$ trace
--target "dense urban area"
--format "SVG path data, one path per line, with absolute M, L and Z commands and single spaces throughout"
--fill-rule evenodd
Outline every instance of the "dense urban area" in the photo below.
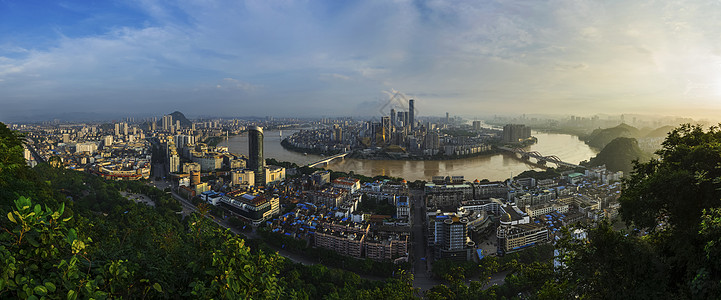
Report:
M 583 162 L 577 165 L 522 150 L 533 141 L 529 127 L 519 122 L 496 127 L 481 122 L 449 118 L 414 122 L 416 130 L 402 121 L 356 121 L 347 118 L 312 120 L 282 119 L 242 119 L 189 120 L 177 112 L 157 118 L 109 123 L 60 123 L 8 124 L 3 142 L 18 145 L 25 167 L 12 166 L 32 175 L 13 175 L 8 167 L 3 168 L 6 187 L 14 180 L 48 180 L 36 190 L 23 195 L 23 184 L 4 189 L 3 198 L 16 204 L 17 211 L 3 205 L 9 215 L 3 224 L 5 241 L 17 240 L 10 249 L 39 246 L 37 239 L 47 239 L 41 228 L 54 228 L 68 210 L 92 212 L 84 226 L 80 220 L 66 221 L 81 227 L 53 235 L 70 242 L 68 252 L 50 254 L 73 259 L 60 264 L 86 275 L 84 291 L 67 286 L 69 296 L 123 296 L 140 292 L 155 297 L 228 294 L 226 288 L 212 285 L 219 280 L 230 285 L 231 277 L 216 277 L 201 291 L 199 285 L 185 286 L 144 276 L 144 288 L 116 285 L 122 279 L 90 279 L 97 272 L 113 277 L 123 270 L 126 283 L 141 266 L 136 259 L 112 261 L 105 271 L 83 273 L 77 268 L 94 263 L 92 257 L 79 257 L 85 247 L 99 247 L 93 251 L 107 251 L 105 245 L 123 242 L 132 231 L 105 228 L 122 240 L 96 242 L 76 231 L 104 224 L 104 218 L 118 218 L 137 210 L 135 227 L 147 223 L 142 206 L 167 212 L 165 216 L 191 233 L 197 226 L 216 227 L 215 236 L 208 238 L 252 246 L 247 255 L 278 253 L 267 262 L 299 274 L 324 265 L 312 276 L 328 276 L 328 272 L 352 272 L 370 288 L 365 295 L 389 295 L 437 299 L 488 297 L 492 298 L 535 297 L 543 293 L 588 292 L 580 286 L 559 282 L 555 275 L 586 259 L 577 247 L 611 239 L 633 239 L 622 243 L 639 243 L 672 229 L 673 222 L 681 222 L 664 213 L 651 220 L 630 210 L 628 205 L 635 205 L 635 198 L 627 198 L 624 212 L 624 189 L 641 190 L 640 176 Z M 444 148 L 441 153 L 472 154 L 447 145 L 458 141 L 475 143 L 541 169 L 520 173 L 502 181 L 471 179 L 451 174 L 412 182 L 387 176 L 372 177 L 320 168 L 339 156 L 332 153 L 379 153 L 393 146 L 412 157 Z M 308 128 L 282 140 L 297 149 L 319 150 L 330 155 L 316 163 L 301 165 L 264 157 L 264 129 Z M 7 261 L 0 292 L 16 295 L 41 295 L 59 287 L 40 276 L 32 280 L 38 286 L 25 290 L 29 282 L 10 275 L 32 271 L 17 260 Z M 280 283 L 274 279 L 263 284 L 280 285 L 290 297 L 313 298 L 340 292 L 340 287 L 305 290 L 291 282 Z M 218 141 L 242 133 L 247 133 L 249 155 L 233 153 Z M 36 205 L 34 216 L 27 215 L 31 202 L 45 198 L 42 189 L 52 189 L 58 211 Z M 687 138 L 703 133 L 699 127 L 685 126 L 671 133 Z M 617 133 L 629 125 L 622 124 L 608 129 Z M 680 291 L 678 295 L 697 295 L 695 290 Z M 25 227 L 11 231 L 8 221 Z M 585 138 L 608 134 L 595 130 Z M 440 132 L 453 132 L 466 138 L 460 139 Z M 159 232 L 153 239 L 173 239 Z M 673 150 L 667 144 L 658 155 Z M 620 245 L 603 245 L 621 252 Z M 286 260 L 285 267 L 278 265 L 280 257 Z M 54 219 L 47 224 L 40 215 Z M 257 289 L 259 298 L 269 296 Z M 162 248 L 171 246 L 158 240 Z M 405 286 L 395 291 L 393 285 Z

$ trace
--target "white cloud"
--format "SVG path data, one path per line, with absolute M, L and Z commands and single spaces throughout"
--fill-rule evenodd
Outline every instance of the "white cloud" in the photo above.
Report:
M 111 88 L 113 94 L 148 91 L 160 103 L 174 103 L 177 97 L 202 98 L 220 103 L 237 96 L 230 91 L 253 92 L 254 100 L 264 104 L 300 96 L 308 109 L 287 110 L 288 114 L 314 114 L 313 106 L 336 105 L 339 100 L 356 103 L 373 100 L 390 87 L 429 99 L 424 113 L 440 113 L 453 106 L 465 111 L 497 109 L 512 111 L 519 107 L 538 112 L 555 111 L 572 103 L 583 107 L 590 99 L 614 101 L 632 94 L 639 95 L 635 102 L 669 108 L 689 105 L 681 102 L 684 95 L 693 94 L 692 104 L 721 108 L 707 99 L 718 96 L 714 82 L 721 82 L 721 69 L 718 65 L 721 48 L 721 7 L 713 2 L 689 1 L 682 4 L 646 1 L 604 2 L 579 0 L 527 1 L 366 1 L 350 3 L 251 1 L 183 1 L 172 3 L 144 0 L 135 2 L 149 17 L 145 25 L 116 26 L 101 35 L 61 36 L 52 47 L 41 50 L 0 40 L 0 79 L 4 80 L 3 99 L 31 95 L 37 99 L 53 98 L 60 94 L 93 104 Z M 352 105 L 337 104 L 334 113 L 353 114 Z M 259 116 L 278 108 L 257 106 Z M 83 99 L 85 93 L 95 97 Z

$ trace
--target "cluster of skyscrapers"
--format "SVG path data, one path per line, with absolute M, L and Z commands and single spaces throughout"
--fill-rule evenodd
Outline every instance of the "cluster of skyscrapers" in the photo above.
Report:
M 379 146 L 385 146 L 391 144 L 395 144 L 397 145 L 402 143 L 402 136 L 406 136 L 416 130 L 415 109 L 415 100 L 412 99 L 408 101 L 408 111 L 396 111 L 395 107 L 390 110 L 390 115 L 381 117 L 381 122 L 373 122 L 369 123 L 370 129 L 373 133 L 371 136 L 373 140 L 373 144 Z M 396 140 L 393 141 L 394 136 Z
M 531 128 L 523 124 L 508 124 L 503 127 L 503 141 L 509 143 L 518 143 L 531 137 Z

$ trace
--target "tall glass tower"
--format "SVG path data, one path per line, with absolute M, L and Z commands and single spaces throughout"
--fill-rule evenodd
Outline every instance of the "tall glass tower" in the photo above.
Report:
M 263 152 L 263 138 L 264 136 L 262 127 L 255 126 L 251 126 L 248 133 L 249 143 L 249 156 L 248 167 L 255 172 L 256 186 L 261 185 L 265 183 L 265 179 L 264 172 L 265 162 Z
M 415 120 L 414 116 L 415 116 L 414 108 L 414 104 L 415 100 L 411 99 L 409 101 L 409 118 L 408 120 L 410 127 L 411 130 L 415 130 Z

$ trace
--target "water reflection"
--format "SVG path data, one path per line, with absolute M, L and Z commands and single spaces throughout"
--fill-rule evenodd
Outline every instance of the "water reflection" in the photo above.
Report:
M 427 180 L 434 176 L 442 176 L 463 175 L 468 180 L 480 179 L 503 180 L 514 174 L 533 169 L 540 170 L 537 166 L 525 162 L 508 154 L 490 155 L 456 160 L 436 161 L 363 160 L 353 159 L 336 160 L 330 163 L 327 168 L 338 171 L 351 172 L 368 176 L 385 175 L 396 177 L 402 177 L 408 180 Z M 534 132 L 534 136 L 538 137 L 538 143 L 529 147 L 529 151 L 536 151 L 546 156 L 555 155 L 567 162 L 577 163 L 595 156 L 596 152 L 581 141 L 577 137 L 565 134 L 554 134 Z M 266 131 L 264 139 L 265 157 L 305 165 L 322 159 L 321 155 L 305 155 L 284 149 L 280 144 L 281 139 L 277 131 Z M 247 134 L 232 137 L 220 145 L 227 145 L 232 153 L 248 154 Z M 297 130 L 283 130 L 283 136 L 288 136 Z

